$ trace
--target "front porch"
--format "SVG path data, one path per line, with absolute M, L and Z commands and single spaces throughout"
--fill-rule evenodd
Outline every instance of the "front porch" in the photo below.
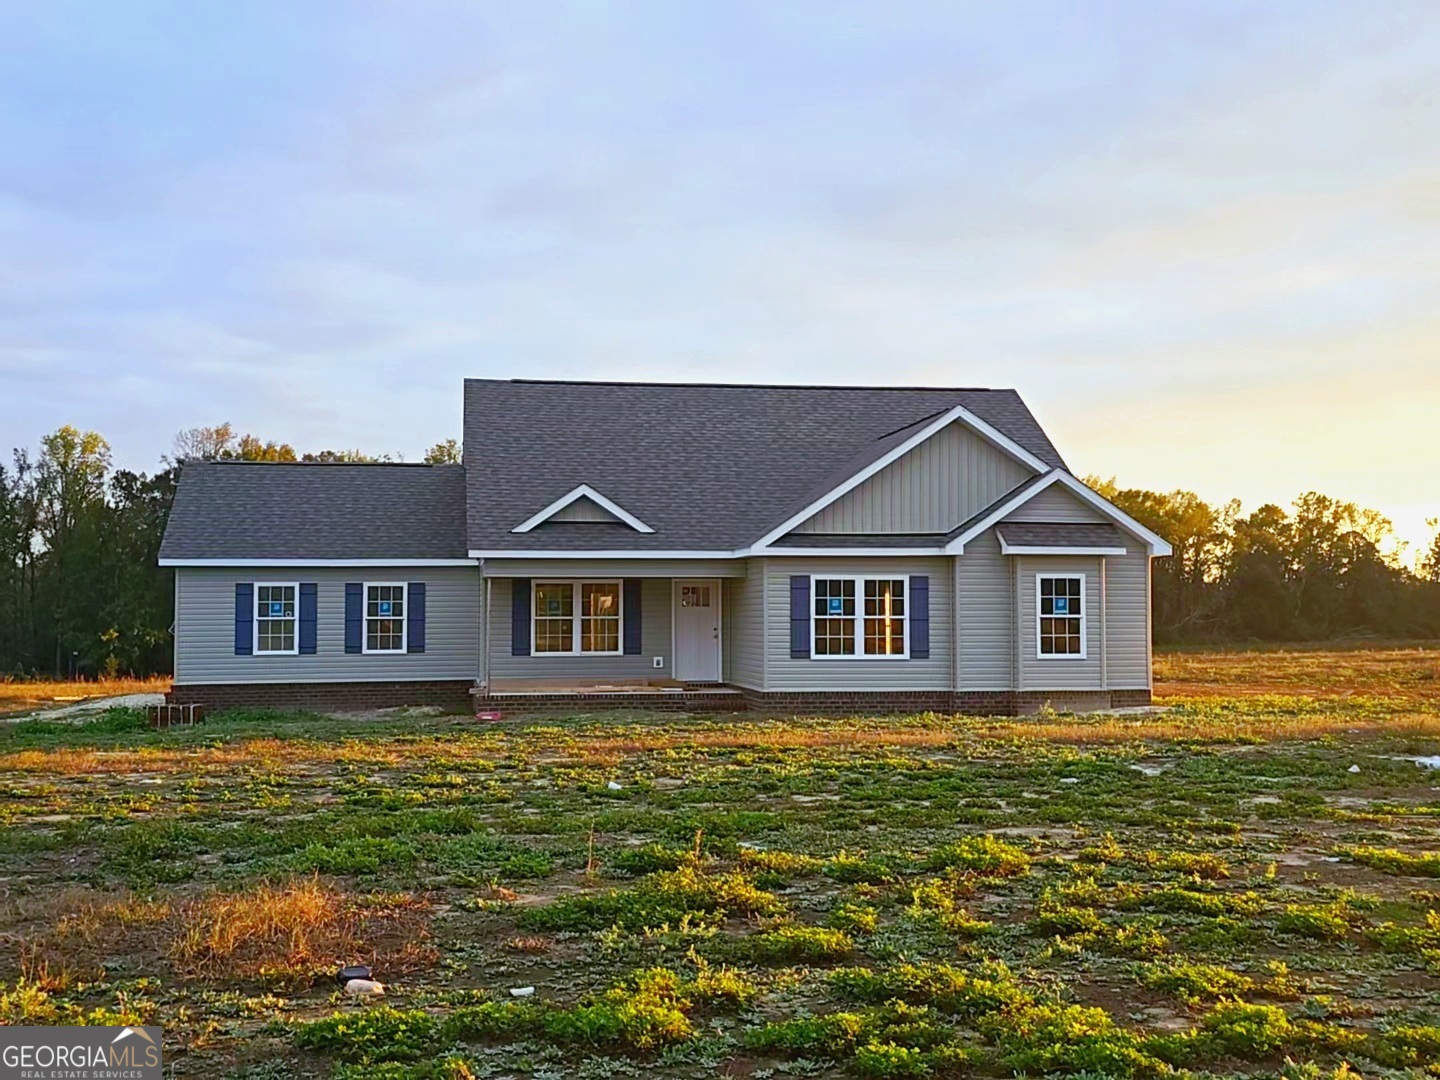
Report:
M 633 708 L 637 710 L 677 712 L 740 711 L 747 708 L 747 696 L 739 689 L 719 684 L 688 684 L 666 679 L 579 681 L 573 680 L 499 679 L 473 689 L 476 711 L 513 709 L 526 711 L 545 710 L 585 711 L 590 708 L 599 709 Z

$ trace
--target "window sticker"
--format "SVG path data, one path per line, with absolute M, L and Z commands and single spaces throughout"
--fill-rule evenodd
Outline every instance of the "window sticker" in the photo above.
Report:
M 284 612 L 284 604 L 280 601 L 272 601 L 269 606 L 271 616 L 283 616 Z
M 379 614 L 382 616 L 387 616 L 391 614 L 392 604 L 388 601 L 379 601 Z
M 1064 597 L 1056 597 L 1054 600 L 1054 612 L 1057 614 L 1068 614 L 1068 598 Z
M 838 615 L 843 614 L 843 598 L 837 597 L 832 597 L 828 599 L 828 613 Z

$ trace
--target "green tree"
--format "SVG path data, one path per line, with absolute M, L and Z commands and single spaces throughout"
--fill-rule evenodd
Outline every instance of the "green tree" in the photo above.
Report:
M 437 443 L 427 450 L 423 459 L 426 464 L 457 464 L 461 463 L 462 453 L 461 447 L 456 439 L 450 438 Z

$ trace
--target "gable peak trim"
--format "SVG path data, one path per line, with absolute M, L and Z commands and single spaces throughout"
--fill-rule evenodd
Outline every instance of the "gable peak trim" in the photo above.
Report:
M 1151 557 L 1170 556 L 1173 550 L 1170 544 L 1094 491 L 1068 472 L 1057 468 L 1046 473 L 1041 479 L 1001 502 L 992 510 L 957 534 L 944 548 L 947 555 L 963 555 L 965 544 L 1000 522 L 1010 514 L 1053 485 L 1059 484 L 1146 545 Z
M 648 534 L 655 530 L 616 503 L 587 484 L 581 484 L 510 531 L 517 534 L 527 533 L 550 519 L 555 515 L 580 499 L 589 499 L 636 531 Z

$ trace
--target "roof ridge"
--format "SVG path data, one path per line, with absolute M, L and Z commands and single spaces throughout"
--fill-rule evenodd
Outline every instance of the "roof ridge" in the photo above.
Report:
M 215 459 L 195 458 L 180 462 L 181 465 L 198 464 L 207 465 L 272 467 L 339 467 L 374 468 L 378 467 L 439 469 L 446 468 L 462 468 L 463 464 L 450 462 L 358 461 L 261 461 L 238 459 Z
M 493 383 L 535 385 L 651 387 L 683 389 L 819 390 L 925 392 L 1018 393 L 1013 387 L 942 386 L 911 385 L 907 386 L 844 384 L 727 383 L 721 382 L 686 382 L 562 379 L 496 379 L 477 377 L 466 377 L 465 383 Z

